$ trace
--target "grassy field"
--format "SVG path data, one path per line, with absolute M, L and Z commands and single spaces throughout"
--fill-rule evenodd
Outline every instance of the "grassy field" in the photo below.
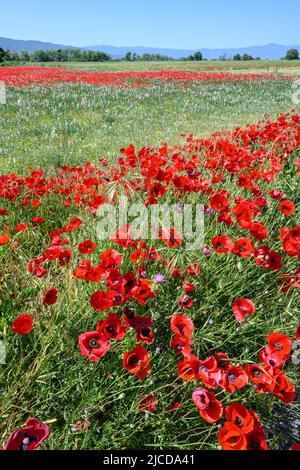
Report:
M 95 159 L 100 156 L 106 156 L 113 161 L 119 156 L 119 149 L 131 143 L 137 147 L 155 146 L 166 140 L 175 144 L 181 143 L 181 132 L 192 133 L 199 137 L 208 137 L 215 131 L 228 130 L 259 120 L 268 115 L 273 118 L 279 113 L 287 112 L 293 107 L 291 82 L 286 80 L 270 81 L 266 80 L 259 83 L 248 82 L 215 84 L 207 83 L 192 83 L 184 87 L 171 83 L 162 87 L 158 82 L 150 88 L 132 89 L 90 86 L 75 84 L 65 84 L 49 87 L 31 86 L 27 88 L 19 88 L 9 87 L 7 93 L 7 105 L 1 109 L 0 122 L 2 129 L 0 136 L 0 160 L 3 166 L 12 170 L 21 169 L 29 165 L 76 164 Z
M 172 61 L 145 62 L 141 61 L 135 62 L 118 61 L 99 63 L 75 62 L 63 63 L 25 62 L 21 65 L 32 66 L 70 67 L 76 69 L 82 70 L 113 71 L 147 71 L 170 70 L 201 71 L 219 71 L 234 72 L 257 73 L 273 72 L 292 75 L 300 73 L 300 60 L 286 61 L 287 60 L 269 61 L 266 60 L 254 61 L 192 61 L 188 62 L 184 61 L 177 61 Z
M 275 273 L 258 268 L 253 260 L 232 255 L 206 257 L 199 251 L 189 253 L 181 247 L 169 249 L 160 241 L 155 246 L 163 258 L 155 262 L 146 262 L 149 281 L 158 273 L 164 273 L 165 284 L 153 286 L 156 294 L 144 307 L 131 298 L 128 305 L 142 316 L 150 316 L 154 319 L 155 342 L 145 347 L 151 353 L 152 373 L 145 381 L 140 381 L 122 368 L 123 352 L 131 350 L 136 344 L 134 332 L 130 331 L 123 340 L 114 342 L 108 354 L 98 362 L 91 363 L 80 355 L 77 336 L 94 328 L 98 320 L 104 318 L 107 312 L 97 313 L 88 301 L 92 293 L 104 285 L 79 281 L 71 274 L 83 257 L 78 251 L 78 244 L 90 239 L 97 243 L 96 251 L 89 258 L 95 264 L 99 263 L 99 255 L 113 244 L 97 240 L 95 219 L 84 202 L 67 204 L 68 197 L 90 197 L 86 180 L 91 176 L 101 178 L 97 172 L 84 174 L 78 169 L 78 181 L 74 179 L 75 170 L 64 178 L 60 172 L 63 166 L 76 167 L 105 157 L 108 162 L 108 172 L 120 156 L 119 150 L 132 144 L 137 148 L 160 146 L 165 140 L 171 146 L 183 143 L 182 133 L 192 133 L 199 138 L 209 138 L 213 132 L 230 130 L 256 122 L 267 116 L 274 121 L 279 113 L 288 113 L 293 107 L 291 82 L 282 78 L 258 82 L 192 83 L 182 86 L 172 83 L 137 89 L 99 87 L 80 84 L 60 84 L 52 86 L 7 87 L 7 104 L 0 107 L 0 164 L 3 175 L 29 175 L 32 170 L 43 169 L 42 181 L 35 175 L 25 182 L 11 177 L 9 185 L 3 177 L 1 190 L 7 186 L 13 191 L 24 184 L 15 199 L 0 199 L 0 207 L 9 212 L 0 219 L 1 233 L 10 233 L 13 243 L 0 246 L 1 271 L 0 284 L 1 328 L 7 347 L 7 363 L 0 366 L 1 391 L 0 414 L 1 443 L 30 417 L 36 416 L 51 427 L 51 434 L 43 449 L 221 449 L 216 437 L 224 421 L 211 425 L 202 420 L 190 396 L 201 383 L 183 381 L 177 374 L 178 357 L 170 348 L 170 318 L 179 311 L 178 301 L 189 264 L 200 263 L 202 274 L 189 280 L 195 285 L 194 304 L 185 313 L 194 321 L 193 353 L 203 359 L 222 351 L 227 353 L 234 364 L 256 363 L 259 351 L 265 346 L 267 334 L 276 331 L 294 338 L 299 319 L 299 288 L 283 294 L 278 284 L 282 272 L 300 268 L 296 258 L 289 258 L 282 250 L 278 229 L 284 226 L 291 228 L 299 223 L 299 175 L 293 162 L 300 158 L 299 149 L 292 153 L 275 181 L 258 180 L 257 184 L 269 203 L 255 214 L 270 231 L 266 241 L 252 240 L 255 245 L 268 244 L 284 256 L 284 267 Z M 214 393 L 225 405 L 238 401 L 258 414 L 266 431 L 269 445 L 274 449 L 285 448 L 300 440 L 291 430 L 294 422 L 300 417 L 299 401 L 286 405 L 270 394 L 259 394 L 250 385 L 232 395 L 220 388 Z M 255 72 L 274 71 L 284 74 L 297 74 L 300 70 L 300 62 L 261 62 L 246 63 L 204 62 L 69 64 L 76 68 L 102 71 L 179 69 L 190 70 L 217 70 Z M 28 274 L 28 262 L 44 253 L 51 241 L 50 233 L 65 226 L 75 216 L 84 222 L 79 232 L 64 233 L 72 252 L 71 264 L 62 268 L 56 261 L 47 263 L 47 274 L 41 278 Z M 205 225 L 205 245 L 211 246 L 211 238 L 224 232 L 235 240 L 249 234 L 235 223 L 232 227 L 223 226 L 214 217 L 207 217 Z M 236 197 L 245 197 L 253 202 L 255 196 L 236 184 L 236 175 L 225 172 L 223 181 L 216 183 L 215 190 L 228 189 L 232 208 Z M 237 324 L 231 309 L 232 302 L 241 297 L 250 298 L 256 306 L 256 313 L 244 324 Z M 278 211 L 278 203 L 267 195 L 270 189 L 280 190 L 296 203 L 296 211 L 288 218 Z M 34 315 L 34 330 L 27 336 L 16 335 L 11 329 L 12 321 L 21 313 Z M 157 401 L 157 410 L 145 413 L 139 409 L 140 399 L 152 393 Z M 198 192 L 183 195 L 183 202 L 210 204 L 209 194 Z M 58 302 L 50 306 L 43 305 L 43 294 L 52 286 L 59 290 Z M 126 251 L 115 245 L 123 257 L 122 274 L 138 269 Z M 295 385 L 299 378 L 299 367 L 288 361 L 285 371 Z M 182 279 L 170 276 L 169 269 L 172 255 L 184 274 Z M 62 177 L 61 187 L 72 187 L 70 194 L 48 189 Z M 168 203 L 179 203 L 179 197 L 171 189 L 162 200 Z M 104 187 L 111 193 L 125 186 L 112 180 Z M 46 223 L 35 228 L 31 218 L 41 216 Z M 132 181 L 141 176 L 136 167 L 126 181 Z M 20 224 L 27 224 L 28 230 L 17 232 L 13 229 Z M 269 153 L 275 145 L 272 139 L 265 145 Z M 253 152 L 260 147 L 253 141 L 248 152 Z M 122 315 L 122 304 L 110 310 Z M 30 203 L 37 198 L 41 204 L 36 208 Z M 211 178 L 208 168 L 202 168 L 203 174 Z M 90 424 L 87 430 L 82 429 L 83 422 Z M 192 154 L 185 150 L 181 153 L 190 158 Z M 291 429 L 286 433 L 282 421 Z

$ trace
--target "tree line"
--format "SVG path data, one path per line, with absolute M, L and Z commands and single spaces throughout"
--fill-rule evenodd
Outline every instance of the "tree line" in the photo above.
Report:
M 5 50 L 0 47 L 0 63 L 9 62 L 87 62 L 105 62 L 114 60 L 135 61 L 171 61 L 175 59 L 166 55 L 146 53 L 139 55 L 130 51 L 128 51 L 122 59 L 114 59 L 108 54 L 104 52 L 78 49 L 71 48 L 50 50 L 37 50 L 31 53 L 25 50 L 18 52 L 11 50 Z M 223 61 L 229 60 L 238 61 L 243 61 L 262 60 L 258 57 L 255 58 L 248 54 L 236 54 L 232 59 L 225 56 L 227 55 L 220 56 L 218 60 Z M 178 59 L 185 61 L 200 61 L 205 60 L 201 52 L 198 51 L 192 55 Z M 290 49 L 287 52 L 283 60 L 299 60 L 299 51 L 296 49 Z

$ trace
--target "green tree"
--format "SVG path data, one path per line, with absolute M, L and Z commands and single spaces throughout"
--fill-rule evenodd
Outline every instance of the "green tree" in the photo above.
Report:
M 285 58 L 287 60 L 299 60 L 299 51 L 296 49 L 291 49 L 287 51 Z
M 241 61 L 242 59 L 241 60 L 241 55 L 239 54 L 237 54 L 233 56 L 233 60 L 236 61 Z
M 19 58 L 20 60 L 25 62 L 30 61 L 30 57 L 29 53 L 25 50 L 21 50 L 19 54 Z
M 202 61 L 203 57 L 201 52 L 199 51 L 195 53 L 194 56 L 194 60 L 197 61 Z
M 245 61 L 250 61 L 254 60 L 252 56 L 248 54 L 244 54 L 242 57 L 242 60 Z
M 6 54 L 3 48 L 0 48 L 0 63 L 1 63 L 5 60 Z
M 125 55 L 124 60 L 127 61 L 131 61 L 132 59 L 132 52 L 128 51 Z

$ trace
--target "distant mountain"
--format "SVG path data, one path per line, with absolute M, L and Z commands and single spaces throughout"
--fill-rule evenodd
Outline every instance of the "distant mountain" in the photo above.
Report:
M 18 52 L 25 50 L 29 52 L 33 52 L 39 49 L 45 50 L 54 49 L 69 48 L 73 48 L 72 46 L 68 46 L 39 41 L 31 40 L 17 40 L 8 38 L 0 37 L 0 46 L 4 49 L 14 50 Z
M 280 59 L 284 57 L 287 51 L 292 48 L 297 48 L 300 52 L 300 45 L 296 46 L 286 46 L 271 43 L 266 45 L 237 48 L 221 48 L 217 49 L 199 48 L 192 50 L 135 46 L 122 47 L 107 45 L 99 45 L 79 47 L 83 50 L 93 50 L 106 52 L 114 58 L 121 58 L 129 51 L 141 55 L 145 53 L 166 55 L 171 57 L 177 59 L 193 54 L 200 49 L 204 57 L 210 60 L 225 56 L 229 59 L 236 54 L 248 54 L 254 57 L 259 57 L 263 59 Z M 0 47 L 17 51 L 25 50 L 32 52 L 38 49 L 49 49 L 74 48 L 74 46 L 69 46 L 38 41 L 30 40 L 31 41 L 18 40 L 0 37 Z

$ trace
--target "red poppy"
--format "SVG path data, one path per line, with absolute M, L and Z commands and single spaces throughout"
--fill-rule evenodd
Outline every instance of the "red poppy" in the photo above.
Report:
M 228 392 L 230 393 L 234 393 L 237 388 L 239 390 L 244 388 L 248 381 L 248 377 L 246 373 L 241 366 L 231 366 L 227 369 L 226 373 L 222 379 L 221 384 L 224 389 Z
M 295 205 L 292 201 L 288 200 L 284 200 L 280 202 L 279 207 L 280 211 L 285 215 L 288 216 L 292 215 L 295 211 L 296 209 Z
M 123 359 L 123 367 L 131 373 L 135 375 L 138 379 L 143 380 L 151 373 L 150 356 L 146 349 L 141 345 L 137 345 L 132 351 L 128 352 L 124 352 Z
M 131 296 L 135 299 L 137 300 L 140 305 L 145 305 L 148 299 L 155 297 L 155 293 L 151 290 L 152 284 L 149 280 L 139 280 L 135 286 L 131 289 Z
M 92 264 L 90 260 L 83 260 L 73 272 L 73 275 L 78 279 L 80 279 L 93 282 L 100 282 L 104 277 L 104 272 L 100 265 L 96 266 L 92 266 Z
M 296 444 L 289 448 L 289 450 L 296 451 L 300 451 L 300 443 L 299 443 L 297 444 Z
M 233 252 L 237 255 L 241 257 L 246 258 L 250 257 L 254 251 L 254 248 L 251 239 L 247 238 L 240 238 L 235 243 Z
M 27 231 L 28 227 L 27 225 L 23 223 L 24 224 L 21 224 L 17 225 L 14 229 L 15 231 L 20 233 L 23 232 Z
M 185 315 L 181 314 L 174 314 L 171 319 L 171 328 L 174 333 L 179 336 L 182 336 L 187 338 L 191 338 L 193 334 L 194 329 L 194 325 L 191 319 Z
M 181 361 L 178 364 L 178 376 L 182 378 L 183 380 L 188 381 L 194 381 L 197 379 L 194 370 L 195 372 L 196 366 L 194 365 L 199 363 L 199 362 L 198 358 L 193 355 L 189 355 L 189 356 L 185 358 Z
M 114 295 L 115 295 L 113 291 L 109 290 L 111 291 L 98 291 L 94 292 L 90 298 L 90 302 L 93 308 L 99 311 L 103 311 L 108 310 L 113 306 Z
M 243 228 L 248 229 L 251 225 L 253 217 L 253 212 L 249 204 L 247 203 L 240 203 L 242 204 L 238 204 L 234 207 L 233 212 L 239 225 Z
M 71 232 L 75 231 L 79 229 L 82 223 L 82 221 L 78 218 L 76 217 L 72 219 L 69 224 L 62 229 L 62 232 L 68 233 L 66 232 Z
M 139 410 L 144 411 L 148 411 L 152 412 L 156 410 L 157 404 L 156 399 L 153 395 L 149 395 L 141 399 L 139 406 Z
M 41 422 L 37 418 L 32 418 L 27 420 L 26 424 L 23 428 L 16 430 L 11 434 L 7 440 L 4 445 L 4 450 L 10 451 L 21 450 L 25 450 L 32 451 L 38 449 L 46 438 L 49 436 L 50 432 L 49 426 Z
M 188 294 L 184 294 L 186 295 L 181 296 L 179 300 L 178 301 L 178 307 L 183 310 L 186 310 L 192 307 L 193 305 L 193 301 L 189 295 Z
M 33 329 L 33 325 L 34 321 L 32 315 L 28 314 L 22 314 L 15 319 L 12 324 L 12 331 L 18 334 L 22 335 L 26 335 L 30 333 Z
M 97 245 L 90 240 L 88 240 L 81 243 L 78 248 L 79 248 L 80 253 L 87 255 L 93 253 Z
M 231 422 L 226 422 L 218 434 L 218 440 L 221 446 L 224 450 L 237 451 L 243 450 L 247 450 L 247 440 L 245 435 L 243 431 L 238 426 Z
M 105 270 L 114 269 L 116 269 L 120 267 L 122 261 L 122 257 L 121 255 L 117 250 L 113 249 L 108 249 L 107 251 L 103 252 L 100 256 L 101 264 L 101 268 Z
M 200 416 L 208 423 L 212 424 L 220 420 L 224 413 L 224 409 L 222 403 L 215 397 L 214 393 L 206 390 L 202 388 L 198 388 L 192 393 L 192 398 L 195 405 L 200 411 L 199 412 Z
M 200 266 L 199 264 L 196 264 L 188 266 L 187 271 L 189 276 L 194 277 L 195 277 L 199 276 L 201 271 L 200 270 Z
M 274 333 L 270 333 L 267 337 L 267 340 L 270 348 L 272 352 L 277 352 L 283 356 L 287 357 L 288 358 L 291 352 L 292 344 L 292 342 L 290 338 L 286 335 L 280 333 L 272 332 Z
M 258 240 L 263 240 L 267 238 L 268 236 L 268 231 L 264 224 L 259 222 L 252 222 L 249 229 L 252 236 Z
M 263 268 L 268 268 L 272 271 L 274 271 L 278 270 L 282 268 L 282 256 L 278 253 L 275 251 L 270 249 L 270 247 L 266 246 L 260 246 L 254 253 L 256 265 L 257 265 Z
M 228 192 L 224 190 L 219 192 L 218 192 L 211 196 L 210 199 L 210 204 L 211 208 L 218 211 L 222 211 L 229 207 L 228 194 Z
M 250 412 L 240 403 L 236 402 L 229 405 L 226 409 L 226 419 L 240 428 L 246 434 L 252 432 L 254 428 L 254 419 Z
M 4 235 L 0 234 L 0 246 L 2 246 L 8 244 L 11 238 L 9 235 Z
M 234 314 L 236 319 L 239 323 L 242 323 L 246 321 L 246 315 L 251 315 L 253 314 L 255 310 L 255 306 L 253 302 L 249 299 L 241 298 L 242 299 L 238 299 L 233 303 L 232 308 Z
M 196 290 L 196 286 L 193 284 L 188 280 L 184 280 L 183 286 L 182 286 L 185 293 L 191 293 L 195 291 Z
M 160 239 L 165 242 L 168 246 L 170 248 L 178 247 L 182 245 L 182 236 L 175 228 L 171 228 L 168 230 L 163 230 Z
M 262 392 L 266 392 L 273 382 L 273 369 L 270 365 L 266 365 L 263 363 L 258 365 L 256 364 L 246 364 L 244 368 L 247 374 L 250 381 L 254 384 L 256 391 L 260 393 Z
M 57 302 L 58 294 L 58 289 L 56 288 L 50 288 L 52 289 L 48 289 L 44 295 L 43 304 L 46 305 L 52 305 L 56 303 Z
M 181 354 L 186 357 L 190 356 L 192 342 L 190 338 L 178 335 L 177 335 L 172 338 L 171 342 L 171 346 L 174 351 L 179 354 Z
M 299 341 L 300 341 L 300 323 L 299 325 L 296 332 L 296 340 Z
M 217 236 L 212 239 L 212 244 L 216 252 L 220 254 L 229 253 L 233 250 L 234 246 L 234 244 L 230 237 L 223 235 L 219 236 Z
M 109 340 L 113 339 L 115 340 L 119 340 L 123 339 L 126 334 L 127 330 L 127 324 L 125 323 L 122 324 L 120 316 L 116 314 L 109 314 L 105 320 L 100 320 L 98 323 L 96 328 L 99 333 L 105 336 L 106 339 Z
M 110 344 L 104 336 L 97 331 L 93 331 L 91 332 L 87 332 L 79 336 L 78 341 L 82 356 L 84 357 L 88 357 L 90 362 L 95 362 L 101 359 L 107 352 L 110 348 Z

